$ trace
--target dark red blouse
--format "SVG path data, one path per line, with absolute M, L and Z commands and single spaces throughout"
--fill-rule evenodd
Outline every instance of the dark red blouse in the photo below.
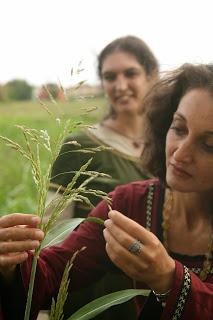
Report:
M 36 319 L 36 316 L 39 310 L 49 305 L 51 301 L 51 297 L 56 296 L 60 283 L 63 271 L 66 263 L 77 250 L 86 247 L 86 249 L 78 254 L 71 270 L 70 290 L 74 290 L 87 285 L 94 281 L 99 279 L 106 271 L 121 272 L 112 264 L 107 255 L 105 249 L 105 241 L 103 237 L 103 228 L 99 225 L 92 222 L 85 222 L 72 232 L 62 244 L 43 250 L 39 259 L 38 263 L 35 287 L 33 301 L 33 314 L 32 319 Z M 213 319 L 213 269 L 205 282 L 202 282 L 196 274 L 198 274 L 202 265 L 204 257 L 200 256 L 192 257 L 171 253 L 176 262 L 176 272 L 173 287 L 167 299 L 166 305 L 158 319 L 165 320 L 190 320 Z M 144 226 L 155 234 L 162 240 L 162 208 L 164 197 L 164 190 L 157 179 L 139 182 L 135 182 L 122 186 L 117 187 L 111 194 L 112 200 L 112 208 L 121 212 Z M 30 274 L 32 256 L 21 266 L 21 274 L 26 292 Z M 108 208 L 104 200 L 89 214 L 103 219 L 107 219 Z M 145 313 L 153 308 L 153 297 L 149 298 L 144 307 L 144 301 L 137 299 L 138 310 L 142 311 L 140 318 L 146 320 Z M 135 282 L 135 288 L 146 288 L 145 284 Z M 143 306 L 145 311 L 143 316 Z

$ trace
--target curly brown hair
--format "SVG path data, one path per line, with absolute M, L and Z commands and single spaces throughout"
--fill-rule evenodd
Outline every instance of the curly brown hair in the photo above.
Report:
M 165 183 L 166 169 L 166 161 L 165 152 L 166 136 L 172 122 L 173 116 L 177 109 L 180 101 L 187 92 L 193 89 L 205 89 L 213 95 L 213 64 L 189 64 L 187 63 L 175 70 L 167 72 L 154 86 L 144 101 L 144 109 L 146 122 L 145 133 L 145 146 L 142 158 L 144 164 L 151 174 L 159 178 Z

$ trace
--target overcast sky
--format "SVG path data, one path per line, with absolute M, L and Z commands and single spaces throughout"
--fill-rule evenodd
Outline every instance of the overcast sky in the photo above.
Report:
M 100 50 L 109 42 L 118 37 L 130 34 L 138 36 L 145 40 L 154 52 L 160 63 L 162 70 L 170 69 L 186 62 L 213 62 L 213 0 L 0 0 L 0 30 L 1 35 L 0 58 L 0 84 L 15 78 L 24 79 L 35 86 L 43 83 L 60 81 L 64 86 L 71 85 L 80 78 L 71 77 L 70 72 L 72 67 L 75 71 L 78 64 L 81 60 L 84 70 L 81 74 L 81 78 L 89 83 L 96 83 L 96 57 Z

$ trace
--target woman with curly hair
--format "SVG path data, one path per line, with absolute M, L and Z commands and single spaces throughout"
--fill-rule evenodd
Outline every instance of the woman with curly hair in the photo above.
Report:
M 112 199 L 112 210 L 109 210 L 105 202 L 101 202 L 89 215 L 105 219 L 104 231 L 100 226 L 88 221 L 79 227 L 60 245 L 49 248 L 43 251 L 39 260 L 32 314 L 32 320 L 36 317 L 38 310 L 48 303 L 51 297 L 56 295 L 64 267 L 67 261 L 74 252 L 84 246 L 88 248 L 78 255 L 70 272 L 71 284 L 70 290 L 75 290 L 99 279 L 107 272 L 115 272 L 127 274 L 135 288 L 148 288 L 152 291 L 147 299 L 136 299 L 138 319 L 185 320 L 212 319 L 213 309 L 213 184 L 213 65 L 198 65 L 186 64 L 176 70 L 165 75 L 155 86 L 147 98 L 144 112 L 147 120 L 146 146 L 143 155 L 147 167 L 156 178 L 117 187 L 110 195 Z M 43 236 L 42 231 L 35 228 L 40 219 L 32 215 L 14 214 L 0 218 L 0 268 L 4 293 L 1 297 L 3 313 L 10 319 L 23 319 L 23 312 L 32 260 L 32 249 L 38 246 Z M 16 228 L 24 224 L 30 226 L 25 228 Z M 13 309 L 9 306 L 13 303 Z

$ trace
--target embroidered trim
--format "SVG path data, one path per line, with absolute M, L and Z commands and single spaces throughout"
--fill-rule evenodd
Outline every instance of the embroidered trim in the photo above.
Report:
M 146 208 L 146 229 L 150 231 L 151 230 L 152 210 L 153 203 L 154 189 L 154 185 L 155 184 L 151 183 L 148 188 L 149 188 L 147 197 Z
M 184 276 L 182 288 L 178 299 L 176 308 L 172 317 L 171 320 L 177 320 L 181 319 L 183 312 L 184 307 L 187 300 L 187 298 L 189 294 L 191 286 L 191 279 L 189 271 L 187 267 L 185 265 L 184 268 Z

